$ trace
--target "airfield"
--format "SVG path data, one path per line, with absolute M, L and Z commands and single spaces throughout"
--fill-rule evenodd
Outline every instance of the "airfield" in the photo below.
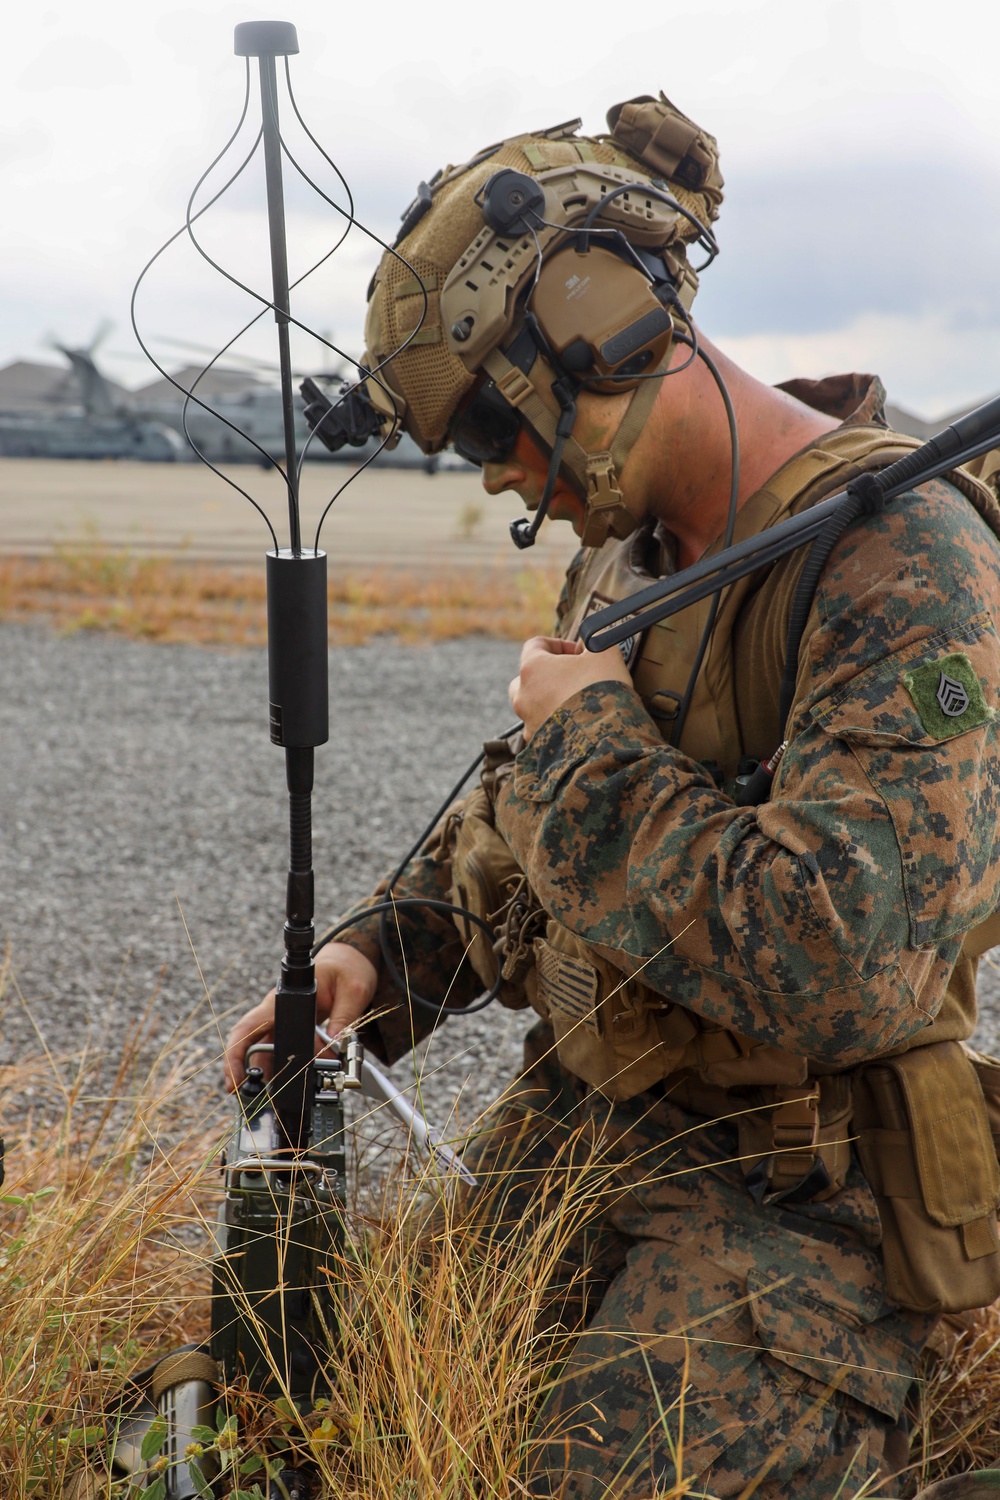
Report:
M 249 567 L 272 545 L 266 526 L 247 500 L 200 464 L 153 464 L 118 460 L 88 461 L 0 458 L 0 553 L 38 557 L 61 547 L 117 547 L 136 553 Z M 543 526 L 532 553 L 517 552 L 509 536 L 509 522 L 524 511 L 516 495 L 486 496 L 476 473 L 466 470 L 427 474 L 419 470 L 380 468 L 357 474 L 336 500 L 323 527 L 321 546 L 328 552 L 330 571 L 360 573 L 375 570 L 437 571 L 457 567 L 508 567 L 515 572 L 536 564 L 549 568 L 569 561 L 579 543 L 565 523 Z M 248 464 L 225 468 L 226 477 L 246 490 L 271 517 L 281 546 L 288 546 L 287 495 L 277 474 Z M 342 464 L 316 464 L 305 467 L 302 486 L 303 543 L 311 546 L 320 513 L 334 492 L 356 472 Z

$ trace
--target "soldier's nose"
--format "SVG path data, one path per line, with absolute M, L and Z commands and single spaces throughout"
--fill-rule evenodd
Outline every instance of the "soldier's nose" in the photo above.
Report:
M 495 495 L 526 482 L 527 476 L 525 468 L 519 464 L 509 461 L 499 464 L 487 463 L 482 466 L 482 485 L 488 494 Z

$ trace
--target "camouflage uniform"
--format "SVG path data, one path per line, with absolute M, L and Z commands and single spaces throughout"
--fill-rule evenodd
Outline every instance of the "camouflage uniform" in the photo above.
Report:
M 636 693 L 614 681 L 587 688 L 546 720 L 518 756 L 496 799 L 496 824 L 546 912 L 615 967 L 703 1018 L 836 1071 L 906 1046 L 939 1017 L 966 932 L 1000 906 L 1000 852 L 997 848 L 999 644 L 990 609 L 1000 590 L 1000 549 L 995 532 L 950 484 L 935 480 L 849 532 L 835 550 L 820 583 L 772 799 L 757 808 L 738 808 L 703 765 L 667 745 Z M 757 1496 L 828 1500 L 903 1461 L 904 1404 L 934 1318 L 898 1308 L 885 1293 L 876 1202 L 855 1161 L 841 1190 L 820 1203 L 755 1205 L 746 1189 L 735 1128 L 664 1083 L 613 1104 L 558 1066 L 544 1025 L 530 1034 L 525 1076 L 473 1152 L 498 1226 L 530 1212 L 532 1196 L 566 1133 L 585 1122 L 615 1168 L 575 1251 L 592 1282 L 564 1379 L 541 1412 L 532 1494 L 645 1496 L 683 1474 L 713 1496 L 737 1495 L 758 1474 Z M 442 1000 L 464 948 L 448 919 L 402 920 L 408 979 L 423 995 Z M 945 737 L 919 689 L 921 666 L 946 660 L 966 663 L 972 695 L 967 732 Z M 376 1005 L 395 1005 L 368 1038 L 391 1059 L 427 1030 L 382 977 Z M 439 851 L 418 857 L 396 891 L 447 900 L 448 869 Z M 783 642 L 776 629 L 774 671 L 736 688 L 738 713 L 751 724 L 754 696 L 775 692 Z M 969 1003 L 948 1011 L 947 1036 L 971 1034 Z M 450 1006 L 479 991 L 467 968 L 450 987 Z M 782 567 L 802 567 L 796 555 L 773 567 L 753 606 Z M 861 419 L 873 420 L 880 396 L 873 390 Z M 570 1435 L 544 1442 L 550 1422 Z M 375 955 L 370 932 L 351 939 Z
M 528 1070 L 466 1156 L 483 1184 L 493 1184 L 484 1208 L 497 1232 L 530 1233 L 533 1206 L 543 1212 L 546 1183 L 564 1181 L 561 1164 L 577 1133 L 601 1143 L 600 1168 L 578 1167 L 595 1207 L 568 1247 L 558 1281 L 570 1291 L 567 1318 L 585 1326 L 538 1420 L 529 1489 L 535 1495 L 644 1497 L 697 1474 L 699 1493 L 735 1497 L 759 1473 L 761 1499 L 831 1500 L 848 1471 L 847 1497 L 878 1469 L 892 1471 L 903 1462 L 907 1444 L 898 1425 L 921 1348 L 935 1320 L 896 1309 L 883 1292 L 875 1208 L 858 1169 L 835 1200 L 794 1209 L 755 1206 L 745 1187 L 733 1122 L 704 1120 L 676 1104 L 659 1087 L 612 1106 L 599 1092 L 578 1087 L 552 1057 L 550 1030 L 540 1023 L 527 1038 Z

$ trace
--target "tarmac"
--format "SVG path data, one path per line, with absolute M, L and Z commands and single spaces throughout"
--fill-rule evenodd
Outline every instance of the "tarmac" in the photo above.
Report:
M 42 626 L 0 625 L 0 958 L 7 951 L 10 978 L 0 1001 L 0 1063 L 24 1063 L 48 1049 L 56 1075 L 65 1082 L 81 1052 L 107 1059 L 112 1072 L 128 1032 L 138 1034 L 144 1064 L 178 1047 L 188 1061 L 183 1092 L 206 1122 L 227 1118 L 218 1055 L 230 1021 L 274 984 L 282 947 L 288 828 L 282 752 L 268 741 L 266 651 L 152 644 L 84 630 L 62 638 Z M 397 863 L 487 739 L 514 722 L 505 687 L 516 668 L 517 644 L 472 638 L 419 648 L 374 644 L 330 650 L 331 740 L 317 749 L 313 831 L 317 922 L 323 929 Z M 527 1016 L 493 1005 L 476 1016 L 454 1020 L 392 1071 L 398 1087 L 413 1089 L 420 1070 L 427 1114 L 442 1129 L 456 1113 L 465 1130 L 516 1074 Z M 20 1100 L 9 1086 L 3 1113 L 44 1106 L 27 1068 Z
M 255 564 L 272 543 L 263 519 L 245 498 L 201 464 L 152 464 L 124 461 L 71 461 L 0 458 L 0 553 L 40 556 L 56 547 L 101 546 L 243 566 Z M 418 470 L 384 467 L 358 472 L 345 463 L 315 463 L 304 467 L 301 496 L 303 542 L 311 546 L 321 511 L 338 488 L 346 484 L 325 521 L 320 544 L 328 551 L 330 571 L 423 570 L 455 566 L 500 567 L 518 571 L 531 566 L 564 567 L 579 544 L 567 525 L 543 527 L 532 553 L 518 552 L 509 537 L 509 522 L 524 511 L 516 495 L 487 496 L 473 470 L 448 470 L 429 475 Z M 269 514 L 281 546 L 288 546 L 287 492 L 277 473 L 249 465 L 226 467 L 226 478 L 243 488 Z

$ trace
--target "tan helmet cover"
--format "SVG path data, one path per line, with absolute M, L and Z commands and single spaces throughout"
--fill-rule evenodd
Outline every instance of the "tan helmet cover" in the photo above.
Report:
M 558 225 L 579 223 L 610 188 L 634 183 L 636 192 L 617 196 L 595 220 L 595 227 L 621 227 L 633 242 L 667 250 L 682 302 L 691 304 L 698 279 L 686 262 L 686 247 L 699 233 L 689 220 L 655 200 L 642 198 L 642 185 L 654 182 L 705 225 L 716 219 L 723 189 L 714 141 L 661 96 L 658 101 L 646 96 L 609 110 L 610 135 L 595 138 L 576 135 L 580 121 L 509 139 L 476 155 L 468 164 L 445 169 L 432 183 L 433 204 L 393 251 L 384 253 L 372 284 L 365 330 L 365 364 L 400 398 L 402 426 L 427 454 L 446 446 L 451 418 L 476 381 L 486 358 L 514 328 L 522 294 L 538 266 L 534 239 L 502 241 L 486 226 L 476 197 L 491 176 L 505 166 L 537 177 L 545 189 L 545 217 Z M 450 330 L 474 306 L 476 327 L 466 343 L 457 341 Z M 537 230 L 543 255 L 566 241 L 560 228 Z

